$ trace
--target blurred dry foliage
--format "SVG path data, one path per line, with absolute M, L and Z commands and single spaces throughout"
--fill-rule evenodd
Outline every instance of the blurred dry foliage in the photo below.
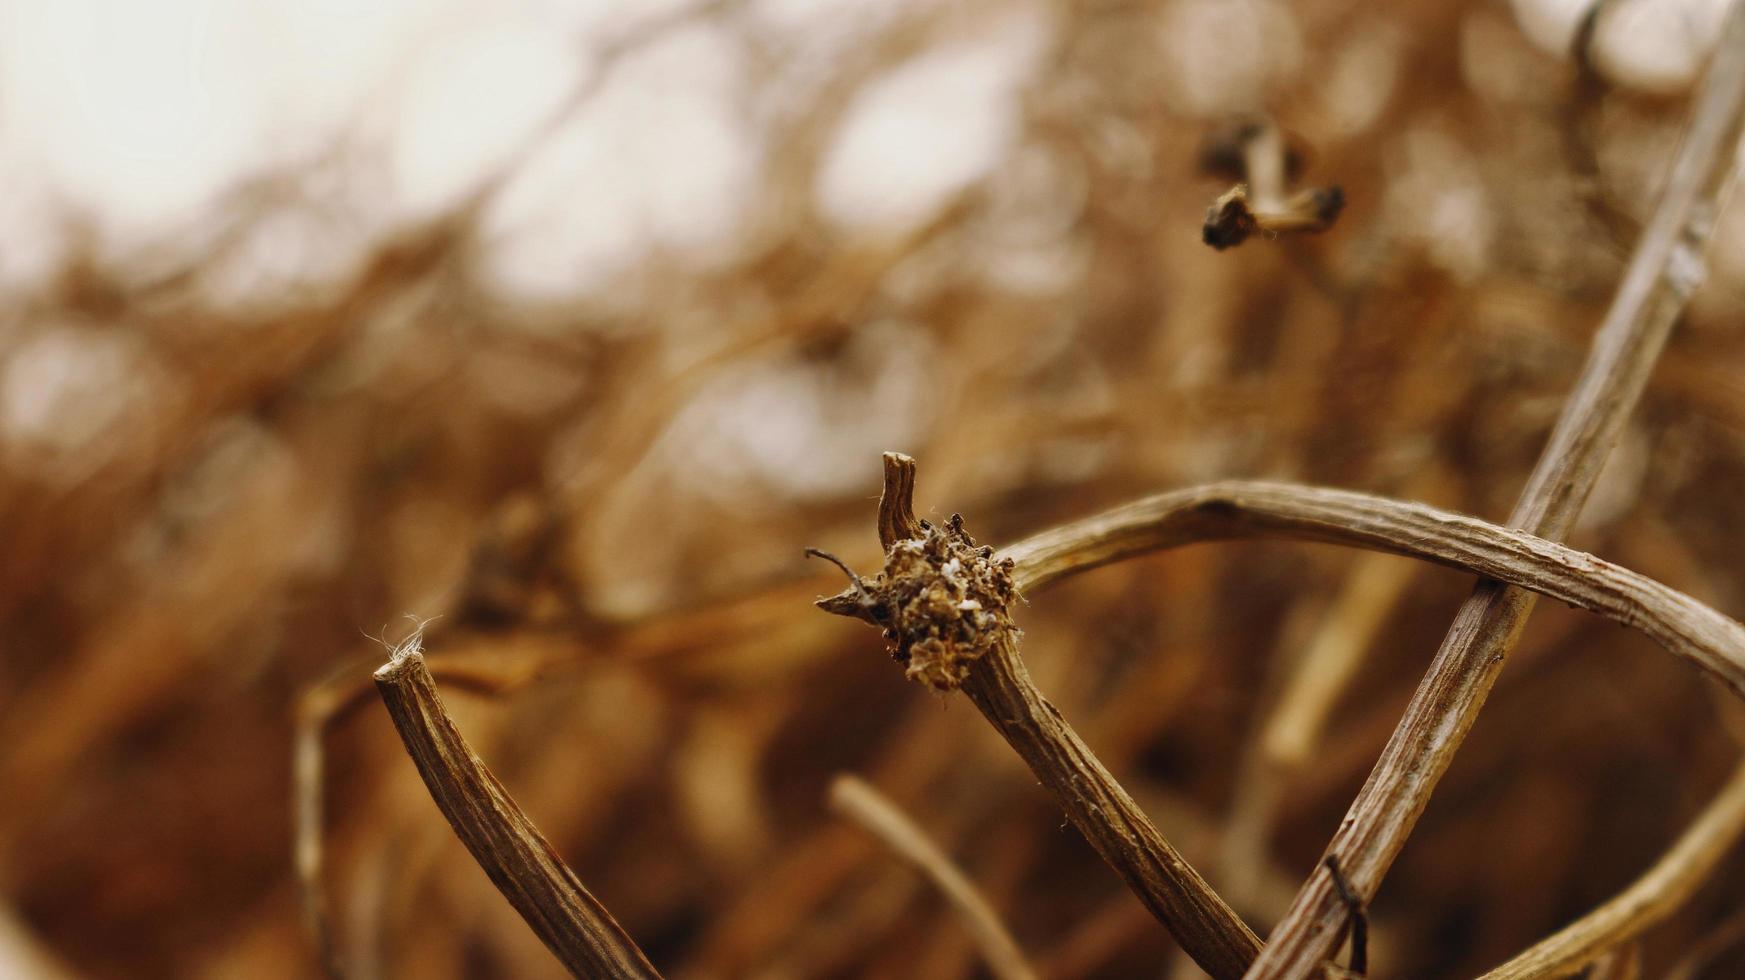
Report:
M 352 696 L 411 614 L 428 618 L 431 661 L 473 681 L 444 688 L 464 732 L 560 851 L 662 969 L 678 976 L 969 976 L 982 969 L 962 925 L 919 876 L 825 806 L 832 776 L 857 771 L 891 797 L 960 862 L 1047 976 L 1159 976 L 1174 948 L 968 704 L 908 685 L 868 631 L 810 608 L 841 576 L 800 554 L 813 545 L 876 568 L 871 518 L 881 449 L 919 457 L 923 514 L 965 513 L 982 539 L 1000 542 L 1141 494 L 1215 478 L 1259 476 L 1365 489 L 1499 520 L 1533 465 L 1661 176 L 1686 105 L 1679 93 L 1645 94 L 1534 46 L 1503 3 L 1210 0 L 1098 5 L 979 1 L 776 16 L 751 0 L 711 0 L 625 29 L 513 155 L 434 213 L 384 230 L 349 226 L 346 201 L 372 194 L 367 141 L 258 175 L 219 198 L 193 248 L 109 250 L 73 218 L 56 268 L 0 305 L 0 857 L 10 916 L 0 950 L 104 977 L 306 977 L 318 969 L 292 872 L 293 726 Z M 1344 814 L 1471 580 L 1404 560 L 1305 545 L 1232 543 L 1160 555 L 1075 579 L 1020 612 L 1036 679 L 1177 845 L 1264 935 Z M 1718 708 L 1712 684 L 1626 629 L 1544 606 L 1374 906 L 1371 961 L 1383 976 L 1470 976 L 1618 892 L 1672 841 L 1732 767 L 1745 731 Z M 502 200 L 632 59 L 699 30 L 737 52 L 734 100 L 763 150 L 724 245 L 654 244 L 619 268 L 571 268 L 577 290 L 517 291 L 496 275 Z M 1571 542 L 1737 614 L 1745 609 L 1745 344 L 1745 209 L 1734 207 L 1717 236 L 1710 273 Z M 353 976 L 554 976 L 560 968 L 491 888 L 438 815 L 368 691 L 325 735 L 324 877 L 335 946 Z M 926 59 L 973 63 L 989 36 L 1030 47 L 1009 93 L 1013 124 L 990 167 L 911 208 L 832 204 L 839 139 L 879 140 L 844 123 Z M 1343 186 L 1349 205 L 1331 232 L 1213 252 L 1198 237 L 1207 204 L 1228 186 L 1194 171 L 1200 141 L 1234 113 L 1264 109 L 1310 149 L 1306 179 Z M 1745 950 L 1708 939 L 1737 933 L 1745 857 L 1737 855 L 1640 949 L 1651 975 L 1704 948 L 1714 977 L 1745 971 Z M 1325 711 L 1284 720 L 1274 709 L 1294 662 L 1338 650 L 1362 662 Z M 259 238 L 290 221 L 314 236 L 299 266 L 260 268 Z

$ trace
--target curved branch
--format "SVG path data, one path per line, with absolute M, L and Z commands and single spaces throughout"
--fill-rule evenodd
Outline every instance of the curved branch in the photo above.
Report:
M 955 601 L 969 596 L 961 584 L 933 577 L 943 567 L 980 574 L 1001 566 L 1018 592 L 1046 586 L 1073 574 L 1153 551 L 1204 541 L 1244 538 L 1281 538 L 1352 545 L 1431 561 L 1550 596 L 1638 629 L 1720 679 L 1737 695 L 1745 698 L 1745 627 L 1677 590 L 1595 557 L 1529 534 L 1430 507 L 1348 491 L 1261 482 L 1225 482 L 1154 496 L 1032 536 L 993 556 L 974 548 L 955 516 L 948 529 L 919 525 L 923 539 L 897 541 L 879 578 L 818 602 L 819 607 L 887 628 L 911 674 L 946 690 L 959 686 L 1037 775 L 1078 829 L 1206 971 L 1218 977 L 1238 976 L 1254 962 L 1261 945 L 1228 905 L 1170 845 L 1030 680 L 1004 612 L 1005 602 L 976 591 L 976 601 L 955 607 L 998 613 L 992 623 L 932 622 L 914 616 L 916 598 L 949 594 Z M 887 453 L 886 473 L 884 513 L 908 512 L 914 461 Z M 968 638 L 946 657 L 950 671 L 914 656 L 933 637 Z
M 1674 845 L 1645 874 L 1617 896 L 1585 916 L 1484 975 L 1480 980 L 1532 980 L 1570 976 L 1610 950 L 1631 941 L 1678 909 L 1715 868 L 1745 830 L 1745 766 L 1740 768 Z
M 1412 557 L 1472 573 L 1563 601 L 1639 630 L 1670 651 L 1698 665 L 1745 699 L 1745 626 L 1684 594 L 1608 561 L 1529 534 L 1427 506 L 1350 491 L 1265 482 L 1223 482 L 1157 495 L 1035 535 L 1001 552 L 1015 562 L 1013 577 L 1021 590 L 1037 589 L 1076 573 L 1144 553 L 1205 541 L 1245 538 L 1281 538 L 1349 545 Z
M 1508 522 L 1548 539 L 1567 535 L 1646 384 L 1676 320 L 1706 275 L 1704 252 L 1733 179 L 1745 114 L 1745 0 L 1734 0 L 1653 217 L 1644 229 L 1603 322 L 1595 335 L 1586 365 Z M 1328 845 L 1360 900 L 1374 895 L 1478 716 L 1533 608 L 1531 594 L 1482 582 L 1462 606 L 1388 742 Z M 1271 935 L 1267 947 L 1248 973 L 1250 978 L 1309 977 L 1327 959 L 1351 914 L 1329 874 L 1319 864 Z
M 843 773 L 834 779 L 828 796 L 831 807 L 869 831 L 900 857 L 920 870 L 953 905 L 986 961 L 990 972 L 999 980 L 1034 980 L 1037 976 L 1003 922 L 974 885 L 926 833 L 883 794 L 863 779 Z
M 577 977 L 658 978 L 658 973 L 607 910 L 590 894 L 461 736 L 445 711 L 414 637 L 373 675 L 392 720 L 431 795 L 459 837 L 495 885 L 552 952 Z

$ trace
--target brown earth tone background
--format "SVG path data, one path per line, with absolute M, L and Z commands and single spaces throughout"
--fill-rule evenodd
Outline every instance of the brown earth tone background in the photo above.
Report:
M 1159 977 L 1180 969 L 1173 946 L 968 703 L 906 682 L 870 630 L 811 608 L 843 579 L 801 550 L 819 546 L 870 573 L 881 450 L 918 458 L 917 510 L 998 544 L 1139 496 L 1216 479 L 1258 477 L 1354 488 L 1503 520 L 1540 451 L 1663 178 L 1720 4 L 1613 2 L 1582 59 L 1567 55 L 1577 17 L 1555 3 L 1176 0 L 1154 3 L 706 3 L 256 16 L 185 2 L 151 14 L 14 5 L 0 110 L 0 576 L 0 976 L 305 978 L 322 969 L 294 872 L 294 743 L 321 790 L 323 890 L 334 949 L 353 977 L 546 977 L 562 971 L 461 849 L 406 757 L 366 677 L 416 619 L 458 725 L 574 869 L 664 971 L 677 977 L 969 977 L 985 967 L 939 894 L 824 801 L 834 774 L 855 771 L 887 793 L 954 856 L 1046 976 Z M 1315 862 L 1387 738 L 1472 578 L 1405 560 L 1308 544 L 1208 544 L 1098 570 L 1038 596 L 1017 615 L 1036 680 L 1172 840 L 1263 936 Z M 1736 764 L 1745 727 L 1710 682 L 1636 633 L 1546 602 L 1372 907 L 1374 976 L 1460 977 L 1486 970 L 1619 891 L 1664 851 Z M 1738 616 L 1745 612 L 1745 207 L 1718 227 L 1707 280 L 1681 324 L 1570 542 Z M 1209 133 L 1253 113 L 1269 113 L 1304 151 L 1304 184 L 1342 186 L 1347 209 L 1329 232 L 1207 249 L 1200 221 L 1227 184 L 1196 169 Z M 1650 977 L 1682 963 L 1717 978 L 1745 972 L 1745 855 L 1735 854 L 1641 949 Z M 1280 693 L 1304 657 L 1361 660 L 1318 713 L 1283 717 Z

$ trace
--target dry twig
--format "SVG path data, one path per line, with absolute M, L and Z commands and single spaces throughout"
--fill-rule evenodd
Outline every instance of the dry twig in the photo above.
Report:
M 991 973 L 1002 980 L 1032 980 L 1037 976 L 1003 922 L 963 872 L 950 859 L 919 826 L 873 786 L 855 775 L 839 775 L 830 788 L 831 807 L 875 835 L 891 850 L 923 872 L 956 909 L 987 962 Z
M 1740 908 L 1729 915 L 1686 949 L 1683 956 L 1664 974 L 1663 980 L 1697 980 L 1714 961 L 1745 938 L 1745 908 Z
M 1740 767 L 1684 834 L 1639 880 L 1602 906 L 1483 976 L 1485 980 L 1523 980 L 1569 976 L 1609 951 L 1629 943 L 1677 910 L 1707 877 L 1745 831 L 1745 767 Z
M 1284 538 L 1342 544 L 1405 555 L 1470 572 L 1580 607 L 1639 630 L 1723 681 L 1737 694 L 1745 698 L 1745 626 L 1686 595 L 1622 567 L 1539 537 L 1420 504 L 1406 503 L 1350 491 L 1272 483 L 1235 481 L 1195 487 L 1148 498 L 1026 538 L 1001 552 L 1014 561 L 1013 578 L 1022 592 L 1050 584 L 1068 575 L 1144 553 L 1197 542 L 1243 538 Z
M 1593 961 L 1584 980 L 1639 980 L 1642 974 L 1642 957 L 1640 942 L 1633 942 L 1625 946 L 1614 949 Z
M 1284 779 L 1306 766 L 1318 751 L 1336 703 L 1360 673 L 1382 627 L 1413 581 L 1419 566 L 1376 551 L 1356 560 L 1336 596 L 1313 613 L 1320 621 L 1306 643 L 1299 637 L 1280 637 L 1287 652 L 1301 642 L 1301 654 L 1281 656 L 1282 683 L 1266 714 L 1246 743 L 1237 765 L 1237 785 L 1229 806 L 1218 871 L 1226 896 L 1240 908 L 1251 908 L 1259 871 L 1268 854 L 1284 791 Z M 1282 914 L 1289 896 L 1271 914 Z
M 1289 194 L 1285 186 L 1301 167 L 1301 154 L 1288 147 L 1284 136 L 1270 120 L 1248 120 L 1227 128 L 1202 149 L 1201 166 L 1213 172 L 1240 181 L 1218 198 L 1209 209 L 1202 230 L 1202 241 L 1220 251 L 1240 244 L 1258 232 L 1270 235 L 1325 231 L 1333 225 L 1346 203 L 1341 187 L 1307 188 Z
M 573 974 L 586 977 L 654 978 L 659 976 L 635 943 L 559 857 L 486 766 L 472 751 L 446 714 L 415 637 L 395 650 L 389 662 L 375 672 L 377 687 L 391 717 L 435 802 L 480 866 L 538 936 Z
M 910 675 L 940 690 L 961 689 L 1029 766 L 1082 835 L 1170 931 L 1195 962 L 1216 977 L 1237 976 L 1258 950 L 1259 940 L 1162 835 L 1033 682 L 1017 651 L 1018 630 L 1011 623 L 1007 605 L 1017 598 L 1010 560 L 994 561 L 992 548 L 978 548 L 955 517 L 944 529 L 916 520 L 912 510 L 914 460 L 887 452 L 879 521 L 880 538 L 889 550 L 886 571 L 868 583 L 856 577 L 850 591 L 818 602 L 822 609 L 863 619 L 886 629 Z
M 332 912 L 324 878 L 325 773 L 326 769 L 325 739 L 336 725 L 366 703 L 371 690 L 370 679 L 358 663 L 346 663 L 299 696 L 294 722 L 292 773 L 292 822 L 295 871 L 304 924 L 327 976 L 338 979 L 346 974 L 332 926 Z M 427 670 L 455 688 L 489 696 L 504 694 L 532 680 L 549 657 L 537 657 L 504 664 L 457 661 L 426 665 Z
M 0 908 L 0 976 L 17 977 L 32 977 L 38 980 L 68 980 L 76 975 L 18 919 L 8 910 Z
M 994 558 L 991 549 L 976 550 L 955 516 L 948 530 L 931 527 L 912 516 L 913 460 L 888 452 L 879 526 L 892 556 L 884 573 L 872 582 L 853 575 L 850 589 L 819 602 L 820 607 L 885 627 L 910 675 L 944 691 L 961 687 L 1053 792 L 1068 816 L 1202 966 L 1206 964 L 1177 930 L 1185 928 L 1209 958 L 1225 947 L 1213 909 L 1229 907 L 1186 865 L 1031 683 L 1016 652 L 1016 631 L 1005 619 L 1006 598 L 984 583 L 954 584 L 967 571 L 1010 576 L 1010 588 L 1022 591 L 1048 585 L 1072 574 L 1156 550 L 1210 540 L 1271 537 L 1353 545 L 1420 558 L 1557 598 L 1634 627 L 1718 677 L 1745 698 L 1745 627 L 1700 602 L 1626 569 L 1544 539 L 1430 507 L 1345 491 L 1259 482 L 1226 482 L 1151 497 L 1024 539 Z M 1100 814 L 1121 803 L 1114 821 L 1139 830 L 1123 837 Z M 1199 912 L 1183 926 L 1184 907 Z
M 1732 5 L 1715 57 L 1655 215 L 1645 230 L 1592 349 L 1590 359 L 1509 522 L 1548 538 L 1562 537 L 1572 525 L 1625 421 L 1641 394 L 1675 320 L 1704 277 L 1703 251 L 1714 226 L 1721 197 L 1731 182 L 1741 126 L 1745 123 L 1745 2 Z M 1530 593 L 1484 581 L 1463 607 L 1376 766 L 1329 845 L 1359 897 L 1372 898 L 1475 719 L 1532 607 Z M 1329 955 L 1348 913 L 1323 865 L 1318 865 L 1248 975 L 1258 977 L 1308 977 Z

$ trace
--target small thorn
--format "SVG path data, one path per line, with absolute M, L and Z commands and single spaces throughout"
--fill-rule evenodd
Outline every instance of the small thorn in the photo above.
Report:
M 821 558 L 835 565 L 844 572 L 859 595 L 869 603 L 873 601 L 871 594 L 865 587 L 861 578 L 844 562 L 832 554 L 816 548 L 804 548 L 804 554 L 808 557 Z

